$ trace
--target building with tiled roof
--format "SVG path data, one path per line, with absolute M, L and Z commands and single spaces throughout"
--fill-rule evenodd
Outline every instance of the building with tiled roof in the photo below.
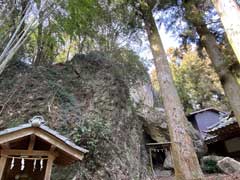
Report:
M 188 117 L 189 120 L 193 125 L 201 134 L 203 138 L 204 141 L 208 147 L 208 153 L 213 154 L 224 156 L 229 156 L 237 158 L 240 158 L 240 128 L 238 123 L 236 119 L 233 115 L 232 113 L 228 113 L 216 110 L 217 109 L 212 108 L 209 108 L 191 113 Z

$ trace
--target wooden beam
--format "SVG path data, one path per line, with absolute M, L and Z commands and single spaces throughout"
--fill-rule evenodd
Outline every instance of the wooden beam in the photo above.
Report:
M 28 150 L 33 150 L 35 144 L 36 138 L 36 137 L 33 133 L 30 137 L 30 142 L 29 143 Z
M 60 140 L 54 136 L 53 136 L 50 134 L 45 132 L 45 131 L 38 129 L 35 131 L 35 135 L 39 137 L 53 145 L 60 149 L 66 153 L 70 155 L 76 159 L 77 160 L 82 160 L 84 156 L 84 153 L 80 152 L 77 150 L 71 147 L 64 142 Z
M 70 155 L 76 160 L 82 160 L 84 156 L 84 152 L 82 152 L 72 147 L 66 142 L 63 141 L 39 128 L 27 127 L 29 128 L 24 128 L 20 130 L 13 132 L 1 135 L 0 138 L 0 144 L 6 143 L 8 142 L 10 143 L 24 137 L 34 134 L 40 138 L 55 146 L 64 152 Z
M 173 143 L 169 142 L 158 142 L 156 143 L 146 143 L 147 146 L 162 145 L 169 145 Z
M 32 128 L 27 128 L 25 129 L 24 129 L 10 133 L 6 134 L 0 136 L 0 144 L 2 144 L 13 141 L 13 140 L 20 139 L 20 138 L 28 136 L 34 133 L 34 129 Z
M 153 166 L 152 153 L 152 149 L 150 147 L 149 151 L 149 155 L 150 165 L 153 175 L 154 177 L 155 175 L 155 174 Z
M 50 155 L 48 157 L 46 169 L 45 174 L 44 180 L 50 180 L 51 178 L 51 174 L 52 170 L 53 162 L 55 158 L 54 156 Z
M 1 155 L 17 156 L 48 156 L 52 155 L 53 156 L 57 156 L 58 154 L 54 152 L 47 151 L 35 150 L 17 150 L 11 149 L 9 150 L 1 150 Z
M 2 149 L 10 149 L 9 143 L 3 143 L 5 144 L 1 144 Z
M 50 150 L 50 152 L 54 152 L 56 148 L 56 146 L 55 145 L 51 145 Z
M 7 158 L 2 156 L 0 159 L 0 179 L 3 179 L 3 175 L 5 167 L 7 160 Z

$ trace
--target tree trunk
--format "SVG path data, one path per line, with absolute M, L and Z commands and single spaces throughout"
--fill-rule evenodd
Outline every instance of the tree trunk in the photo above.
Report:
M 22 8 L 21 12 L 22 16 L 21 14 L 21 19 L 24 18 L 24 17 L 26 13 L 26 9 L 28 5 L 29 2 L 26 0 L 22 0 L 21 3 L 21 10 Z M 25 49 L 24 45 L 20 47 L 18 51 L 18 55 L 21 55 L 19 56 L 24 57 L 25 53 Z M 25 24 L 24 22 L 19 31 L 18 39 L 20 39 L 23 34 L 24 34 Z
M 234 1 L 236 0 L 212 0 L 212 2 L 214 5 L 220 17 L 226 33 L 230 43 L 237 57 L 239 62 L 240 62 L 240 9 L 239 5 Z
M 189 4 L 184 4 L 186 8 L 186 18 L 190 22 L 195 26 L 197 32 L 201 38 L 201 42 L 203 46 L 206 50 L 211 61 L 219 77 L 226 96 L 236 118 L 240 125 L 240 87 L 234 74 L 229 70 L 229 66 L 227 62 L 224 58 L 224 54 L 220 51 L 215 38 L 214 36 L 209 30 L 204 22 L 203 18 L 202 13 L 197 6 L 199 4 L 193 4 L 189 6 Z M 198 18 L 197 20 L 196 22 L 196 17 Z
M 236 78 L 228 68 L 228 66 L 226 62 L 223 58 L 224 56 L 219 49 L 214 36 L 208 31 L 207 27 L 205 27 L 206 33 L 202 33 L 205 31 L 199 30 L 198 31 L 198 32 L 201 37 L 201 41 L 209 56 L 215 69 L 218 74 L 221 81 L 222 86 L 227 97 L 230 105 L 234 113 L 234 114 L 240 125 L 240 87 L 238 83 Z
M 194 149 L 192 141 L 189 135 L 186 130 L 187 126 L 187 120 L 183 110 L 183 107 L 174 85 L 172 76 L 168 62 L 155 22 L 154 18 L 152 14 L 152 10 L 153 6 L 142 4 L 141 11 L 143 15 L 143 19 L 145 24 L 145 29 L 147 33 L 150 44 L 151 50 L 153 55 L 161 91 L 165 110 L 166 112 L 171 141 L 172 143 L 171 148 L 174 165 L 176 180 L 184 180 L 203 179 L 203 176 L 196 153 Z
M 37 66 L 41 64 L 42 64 L 45 59 L 44 58 L 44 35 L 43 30 L 44 32 L 43 22 L 43 18 L 44 14 L 43 10 L 39 10 L 41 9 L 41 0 L 38 4 L 37 2 L 37 7 L 39 11 L 39 24 L 37 30 L 37 48 L 36 55 L 34 61 L 34 65 Z
M 39 22 L 38 28 L 37 32 L 38 30 L 37 37 L 37 49 L 36 56 L 34 61 L 34 65 L 36 65 L 36 66 L 41 64 L 41 61 L 43 61 L 43 26 L 42 22 Z

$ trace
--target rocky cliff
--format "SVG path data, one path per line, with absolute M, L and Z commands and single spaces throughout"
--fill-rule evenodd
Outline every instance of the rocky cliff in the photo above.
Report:
M 53 174 L 53 179 L 58 180 L 72 179 L 115 180 L 145 180 L 150 179 L 151 175 L 148 153 L 146 149 L 146 135 L 150 136 L 153 141 L 160 142 L 169 141 L 167 126 L 163 108 L 154 108 L 154 101 L 150 83 L 146 72 L 139 62 L 134 62 L 135 71 L 134 75 L 128 72 L 124 72 L 124 67 L 128 67 L 128 60 L 123 63 L 116 60 L 109 60 L 103 56 L 97 53 L 92 53 L 88 55 L 76 55 L 69 63 L 47 66 L 33 67 L 19 63 L 15 63 L 8 67 L 4 73 L 0 78 L 0 118 L 1 128 L 12 127 L 22 123 L 35 115 L 42 115 L 48 121 L 48 125 L 71 139 L 78 144 L 88 149 L 90 152 L 86 157 L 84 161 L 71 167 L 63 168 L 55 167 Z M 194 138 L 195 143 L 198 150 L 202 150 L 202 145 L 196 132 L 189 125 L 189 130 Z

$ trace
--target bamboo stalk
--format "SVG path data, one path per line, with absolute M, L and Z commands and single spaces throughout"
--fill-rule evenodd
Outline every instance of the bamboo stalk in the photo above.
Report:
M 0 76 L 8 64 L 8 63 L 27 39 L 33 30 L 34 29 L 38 26 L 38 18 L 35 16 L 33 20 L 29 23 L 27 27 L 25 28 L 20 32 L 19 31 L 27 18 L 29 13 L 32 8 L 32 4 L 29 3 L 27 7 L 26 8 L 26 12 L 22 19 L 21 18 L 20 22 L 11 38 L 4 49 L 0 56 Z M 44 5 L 48 2 L 46 0 L 43 5 L 40 7 L 39 12 L 43 10 L 47 9 L 48 8 Z M 40 20 L 42 20 L 47 17 L 44 17 Z M 19 38 L 18 35 L 21 34 L 21 35 Z M 47 14 L 49 16 L 50 14 L 51 13 Z M 45 9 L 43 8 L 45 7 Z

